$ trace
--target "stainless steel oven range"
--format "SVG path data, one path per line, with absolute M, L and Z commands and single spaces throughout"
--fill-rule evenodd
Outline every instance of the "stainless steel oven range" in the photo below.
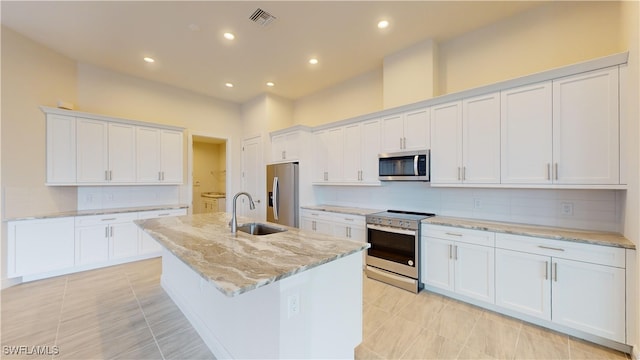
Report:
M 387 211 L 366 215 L 367 231 L 367 241 L 372 245 L 367 251 L 365 272 L 368 277 L 417 293 L 420 289 L 420 221 L 436 214 L 391 210 Z

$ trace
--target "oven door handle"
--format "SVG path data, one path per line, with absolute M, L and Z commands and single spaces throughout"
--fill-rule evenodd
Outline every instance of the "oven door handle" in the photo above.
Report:
M 416 230 L 411 230 L 395 228 L 385 226 L 381 226 L 373 224 L 367 224 L 367 228 L 370 229 L 386 232 L 401 234 L 415 236 L 416 234 Z

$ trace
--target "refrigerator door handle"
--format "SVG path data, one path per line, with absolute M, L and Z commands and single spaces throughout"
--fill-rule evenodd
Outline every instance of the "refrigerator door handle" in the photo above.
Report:
M 278 205 L 279 191 L 278 187 L 279 187 L 278 181 L 278 177 L 274 177 L 273 180 L 272 190 L 273 192 L 273 212 L 274 218 L 275 220 L 279 220 L 278 215 Z

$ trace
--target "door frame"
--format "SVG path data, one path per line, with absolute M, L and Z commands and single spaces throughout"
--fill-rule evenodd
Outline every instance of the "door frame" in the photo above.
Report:
M 187 177 L 186 190 L 185 188 L 187 202 L 189 206 L 188 210 L 188 214 L 193 214 L 194 205 L 193 200 L 193 172 L 194 168 L 193 163 L 193 136 L 224 140 L 225 142 L 225 166 L 226 170 L 225 177 L 225 190 L 228 197 L 230 191 L 236 191 L 231 189 L 230 189 L 232 169 L 231 160 L 231 156 L 232 142 L 230 138 L 226 136 L 215 135 L 207 132 L 194 131 L 188 130 L 187 133 Z M 228 213 L 229 209 L 230 201 L 226 200 L 226 210 Z

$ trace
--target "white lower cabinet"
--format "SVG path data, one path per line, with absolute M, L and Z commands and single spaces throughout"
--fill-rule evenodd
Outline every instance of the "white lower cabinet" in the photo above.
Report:
M 574 329 L 619 342 L 625 343 L 625 249 L 586 244 L 563 242 L 516 235 L 496 234 L 496 305 Z
M 366 242 L 366 226 L 365 217 L 361 215 L 354 215 L 318 210 L 314 210 L 302 209 L 301 214 L 301 229 L 314 232 L 357 241 Z
M 421 248 L 422 254 L 422 269 L 421 277 L 425 285 L 456 293 L 463 296 L 489 303 L 494 303 L 494 233 L 482 231 L 452 228 L 435 225 L 423 226 L 422 244 Z
M 75 255 L 76 265 L 84 265 L 97 264 L 114 259 L 118 259 L 136 256 L 138 253 L 138 227 L 132 222 L 138 219 L 138 212 L 133 213 L 101 215 L 93 216 L 84 216 L 76 217 Z
M 54 271 L 74 267 L 74 217 L 13 221 L 8 221 L 7 268 L 7 276 L 10 278 Z
M 305 210 L 303 209 L 301 212 L 301 229 L 308 231 L 329 235 L 333 235 L 333 229 L 332 218 L 331 214 L 321 210 L 317 211 Z

